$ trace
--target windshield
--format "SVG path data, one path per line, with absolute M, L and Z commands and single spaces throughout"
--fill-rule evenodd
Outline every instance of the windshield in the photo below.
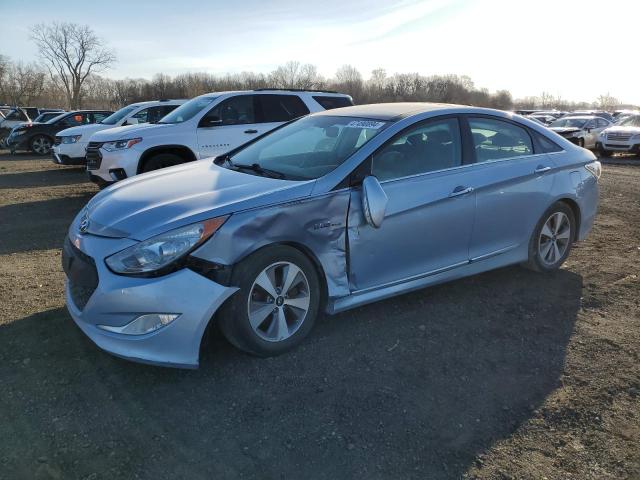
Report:
M 555 127 L 568 128 L 566 127 L 582 128 L 586 124 L 587 120 L 579 118 L 565 118 L 554 121 L 550 125 L 550 127 Z
M 620 127 L 621 126 L 627 126 L 640 127 L 640 115 L 635 115 L 637 116 L 630 116 L 625 118 L 619 122 Z
M 59 114 L 50 119 L 45 121 L 44 123 L 48 124 L 52 124 L 56 122 L 67 114 L 67 112 L 63 112 Z
M 184 122 L 192 118 L 218 98 L 214 96 L 206 96 L 204 97 L 197 97 L 183 104 L 162 118 L 158 123 L 165 124 L 172 124 Z
M 387 122 L 359 118 L 321 115 L 305 117 L 290 123 L 242 149 L 230 158 L 234 167 L 252 167 L 258 174 L 262 170 L 275 173 L 285 178 L 299 180 L 316 179 L 332 171 L 387 126 Z
M 130 105 L 120 109 L 101 121 L 100 124 L 113 125 L 117 124 L 117 123 L 139 107 L 135 105 Z

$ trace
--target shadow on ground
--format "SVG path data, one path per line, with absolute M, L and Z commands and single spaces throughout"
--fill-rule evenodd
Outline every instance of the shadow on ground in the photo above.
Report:
M 7 174 L 0 175 L 0 189 L 10 189 L 40 187 L 50 187 L 54 186 L 78 184 L 87 181 L 86 173 L 83 167 L 77 168 L 56 168 L 49 170 L 45 170 Z
M 565 270 L 543 276 L 517 268 L 509 268 L 406 295 L 321 320 L 303 347 L 277 358 L 258 359 L 237 352 L 214 331 L 203 347 L 202 364 L 198 371 L 172 370 L 128 363 L 102 352 L 83 336 L 63 309 L 49 310 L 0 327 L 0 376 L 3 385 L 0 430 L 0 448 L 1 469 L 11 478 L 31 478 L 40 474 L 68 478 L 184 478 L 326 478 L 459 479 L 481 452 L 516 430 L 558 385 L 579 305 L 582 286 L 582 277 Z
M 30 202 L 26 202 L 0 206 L 0 255 L 56 248 L 61 248 L 69 225 L 66 221 L 62 223 L 61 218 L 71 221 L 93 195 L 88 193 L 83 195 Z

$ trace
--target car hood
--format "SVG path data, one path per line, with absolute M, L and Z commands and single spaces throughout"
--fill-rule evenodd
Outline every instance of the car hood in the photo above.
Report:
M 549 127 L 551 130 L 557 133 L 566 133 L 577 132 L 582 130 L 581 128 L 573 127 Z
M 109 125 L 100 124 L 96 123 L 92 124 L 77 126 L 65 129 L 57 133 L 58 136 L 64 136 L 81 135 L 89 137 L 96 132 L 108 129 L 113 127 Z
M 212 159 L 205 159 L 136 176 L 117 183 L 99 193 L 87 205 L 89 224 L 87 232 L 100 236 L 141 240 L 187 224 L 258 207 L 294 200 L 310 195 L 315 181 L 291 181 L 262 177 L 230 170 L 213 164 Z
M 146 124 L 122 126 L 108 129 L 97 133 L 92 136 L 91 140 L 98 142 L 107 142 L 135 137 L 150 133 L 162 131 L 175 126 L 172 124 L 152 124 L 146 123 Z
M 636 134 L 640 133 L 640 127 L 632 126 L 612 126 L 614 127 L 610 127 L 605 130 L 608 134 L 613 132 L 618 133 L 627 133 Z

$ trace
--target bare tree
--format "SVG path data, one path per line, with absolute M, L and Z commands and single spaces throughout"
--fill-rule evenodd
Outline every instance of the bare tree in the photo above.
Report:
M 31 39 L 36 43 L 41 57 L 48 67 L 52 80 L 62 86 L 66 93 L 69 108 L 75 109 L 81 108 L 83 91 L 82 86 L 89 76 L 104 70 L 113 64 L 115 60 L 115 54 L 105 47 L 101 39 L 93 32 L 89 26 L 70 23 L 59 23 L 55 22 L 49 25 L 45 24 L 34 25 L 31 29 Z
M 22 62 L 13 63 L 5 57 L 0 59 L 0 100 L 7 102 L 13 105 L 26 105 L 30 103 L 41 96 L 45 88 L 45 72 L 35 64 L 26 64 Z
M 322 79 L 319 75 L 315 66 L 310 64 L 302 64 L 296 61 L 290 61 L 279 67 L 270 74 L 269 79 L 272 86 L 277 88 L 300 89 L 310 89 L 318 86 L 322 83 Z
M 597 107 L 603 110 L 607 111 L 612 110 L 620 104 L 619 100 L 608 93 L 607 94 L 599 96 L 597 100 Z

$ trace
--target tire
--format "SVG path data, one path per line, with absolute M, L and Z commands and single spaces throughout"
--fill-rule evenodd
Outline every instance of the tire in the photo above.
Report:
M 573 243 L 577 237 L 575 216 L 572 209 L 565 202 L 557 202 L 548 209 L 543 215 L 536 226 L 529 243 L 529 257 L 526 267 L 539 272 L 548 272 L 556 270 L 561 266 L 569 255 Z M 555 227 L 560 219 L 560 228 Z
M 229 342 L 241 350 L 257 356 L 264 357 L 279 355 L 297 346 L 311 331 L 315 323 L 320 306 L 321 286 L 315 266 L 304 254 L 293 248 L 285 246 L 274 246 L 260 250 L 239 263 L 233 270 L 231 284 L 239 286 L 239 290 L 225 303 L 219 314 L 219 325 L 222 332 Z M 274 288 L 285 287 L 288 271 L 293 277 L 287 292 L 279 290 L 273 292 Z M 259 284 L 267 286 L 277 297 L 270 296 Z M 253 326 L 249 316 L 251 311 L 253 318 Z M 300 269 L 297 273 L 291 265 Z M 305 303 L 307 307 L 306 313 L 304 309 Z
M 185 160 L 181 157 L 177 155 L 169 153 L 161 153 L 150 158 L 145 162 L 140 173 L 144 173 L 185 163 Z
M 36 135 L 30 140 L 29 145 L 31 151 L 36 154 L 42 156 L 50 154 L 53 142 L 50 138 L 44 135 Z

